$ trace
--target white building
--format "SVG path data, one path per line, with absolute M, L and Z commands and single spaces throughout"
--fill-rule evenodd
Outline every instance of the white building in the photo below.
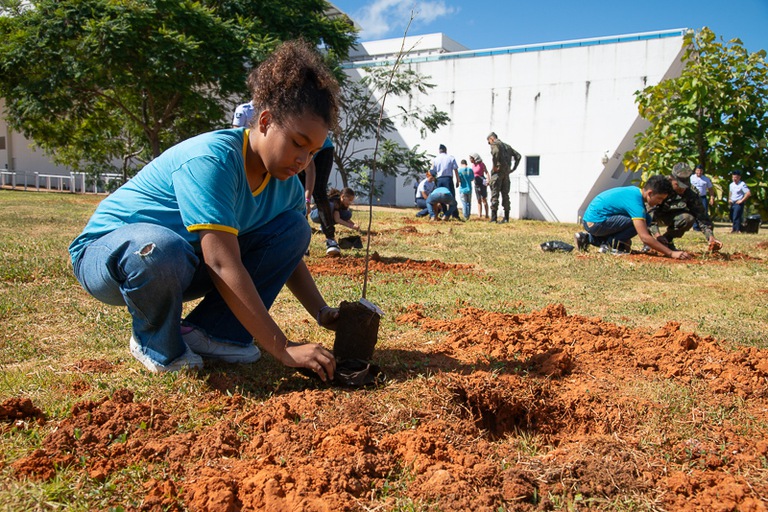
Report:
M 625 152 L 633 147 L 634 135 L 645 129 L 648 124 L 638 116 L 634 93 L 665 78 L 678 76 L 682 68 L 683 39 L 686 29 L 664 31 L 481 50 L 469 50 L 441 33 L 359 43 L 344 68 L 350 77 L 359 78 L 367 67 L 391 64 L 402 47 L 409 52 L 402 64 L 430 77 L 436 87 L 410 105 L 398 105 L 398 98 L 387 97 L 386 111 L 393 112 L 400 106 L 410 109 L 433 104 L 450 115 L 451 123 L 423 140 L 417 128 L 400 128 L 394 136 L 401 144 L 411 147 L 416 145 L 434 154 L 442 143 L 458 161 L 477 151 L 488 165 L 491 159 L 485 138 L 491 130 L 523 155 L 523 161 L 512 176 L 511 217 L 576 223 L 593 196 L 605 189 L 628 184 L 635 176 L 625 173 L 621 160 Z M 4 119 L 0 118 L 0 171 L 16 171 L 17 175 L 50 174 L 69 174 L 68 170 L 56 167 L 19 134 L 10 131 Z M 414 202 L 414 183 L 399 178 L 386 181 L 380 204 L 412 206 Z M 6 174 L 2 183 L 8 184 L 10 177 Z
M 634 93 L 665 78 L 678 76 L 682 68 L 683 39 L 686 29 L 472 51 L 440 34 L 361 43 L 344 68 L 351 77 L 361 77 L 365 67 L 390 65 L 401 48 L 412 49 L 402 63 L 427 76 L 437 86 L 426 96 L 415 99 L 420 104 L 398 105 L 398 99 L 388 96 L 386 110 L 394 113 L 399 106 L 410 109 L 433 104 L 450 115 L 451 123 L 423 140 L 416 128 L 400 128 L 395 137 L 408 147 L 416 146 L 436 154 L 440 143 L 459 161 L 476 151 L 488 165 L 491 159 L 485 136 L 492 131 L 523 155 L 523 161 L 512 176 L 511 217 L 576 223 L 594 195 L 606 189 L 629 184 L 636 176 L 625 172 L 621 160 L 625 152 L 633 147 L 635 135 L 648 126 L 638 115 Z M 409 206 L 414 202 L 413 184 L 401 179 L 387 181 L 381 203 Z

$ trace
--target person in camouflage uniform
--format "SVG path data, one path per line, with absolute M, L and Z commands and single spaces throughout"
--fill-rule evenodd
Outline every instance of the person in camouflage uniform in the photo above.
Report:
M 501 195 L 504 212 L 504 218 L 500 221 L 504 223 L 509 221 L 510 199 L 509 201 L 510 182 L 509 175 L 516 170 L 521 160 L 521 155 L 509 145 L 499 140 L 495 132 L 491 132 L 487 137 L 487 141 L 490 147 L 492 158 L 492 167 L 490 171 L 490 177 L 489 184 L 491 191 L 491 217 L 490 222 L 497 223 L 497 219 L 499 203 L 499 195 Z M 514 159 L 514 167 L 512 162 Z
M 651 218 L 650 233 L 659 241 L 666 245 L 671 249 L 676 250 L 673 239 L 681 237 L 697 223 L 702 233 L 709 243 L 709 250 L 719 250 L 723 245 L 715 238 L 713 232 L 713 225 L 697 193 L 690 188 L 690 176 L 694 173 L 686 163 L 677 163 L 668 177 L 675 191 L 675 195 L 670 195 L 660 204 L 647 210 Z M 659 227 L 661 225 L 668 227 L 662 236 Z

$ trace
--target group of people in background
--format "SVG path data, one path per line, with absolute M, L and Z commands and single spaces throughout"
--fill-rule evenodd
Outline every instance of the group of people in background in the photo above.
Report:
M 586 251 L 590 245 L 598 247 L 600 251 L 621 254 L 629 253 L 633 237 L 638 236 L 643 244 L 642 252 L 654 251 L 675 259 L 688 259 L 692 255 L 677 248 L 675 241 L 692 229 L 702 234 L 707 242 L 709 251 L 719 251 L 723 245 L 714 235 L 712 222 L 709 216 L 709 207 L 714 204 L 713 183 L 705 174 L 700 164 L 693 171 L 688 164 L 680 162 L 674 165 L 668 176 L 656 175 L 648 179 L 643 189 L 632 186 L 609 189 L 599 194 L 591 201 L 582 218 L 583 231 L 577 232 L 574 237 L 578 250 Z M 728 196 L 733 234 L 742 231 L 744 204 L 751 195 L 749 189 L 741 179 L 741 170 L 733 170 Z
M 418 208 L 417 217 L 429 216 L 430 220 L 462 220 L 459 216 L 457 195 L 461 198 L 462 206 L 463 220 L 469 220 L 471 213 L 472 191 L 474 187 L 480 217 L 488 220 L 493 223 L 509 223 L 510 207 L 510 174 L 516 170 L 521 160 L 521 155 L 508 144 L 500 140 L 494 131 L 486 137 L 491 150 L 492 164 L 490 172 L 477 152 L 469 155 L 470 167 L 465 159 L 461 159 L 461 168 L 454 157 L 448 154 L 446 146 L 441 144 L 432 166 L 417 186 L 415 201 Z M 504 217 L 498 217 L 500 198 Z M 488 201 L 488 190 L 489 186 L 491 191 L 490 208 Z

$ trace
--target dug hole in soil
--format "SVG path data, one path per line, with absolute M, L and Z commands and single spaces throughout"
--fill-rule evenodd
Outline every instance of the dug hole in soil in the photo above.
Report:
M 41 448 L 11 463 L 16 479 L 53 479 L 63 466 L 98 480 L 118 478 L 121 470 L 135 464 L 165 478 L 148 480 L 134 504 L 120 504 L 132 510 L 305 511 L 398 510 L 410 501 L 419 510 L 464 511 L 591 509 L 734 511 L 765 511 L 768 492 L 768 353 L 754 348 L 726 352 L 715 339 L 684 331 L 673 321 L 655 332 L 626 328 L 591 317 L 569 315 L 561 304 L 527 314 L 506 314 L 465 307 L 446 320 L 434 320 L 418 305 L 410 305 L 396 315 L 399 327 L 431 333 L 428 341 L 403 350 L 378 348 L 374 357 L 388 372 L 389 381 L 380 388 L 354 391 L 333 389 L 308 381 L 307 389 L 257 399 L 224 393 L 214 388 L 199 400 L 201 419 L 196 430 L 180 432 L 177 426 L 187 421 L 161 403 L 136 400 L 132 391 L 124 388 L 96 401 L 82 401 L 46 436 Z M 45 414 L 28 399 L 12 398 L 0 405 L 0 419 L 6 434 L 45 423 Z M 121 368 L 107 362 L 85 361 L 67 371 L 110 372 Z M 433 262 L 396 262 L 416 272 L 440 273 Z M 680 401 L 658 399 L 660 395 L 680 397 Z

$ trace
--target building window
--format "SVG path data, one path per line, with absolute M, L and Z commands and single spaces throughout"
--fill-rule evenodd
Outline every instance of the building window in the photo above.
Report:
M 540 172 L 539 173 L 540 167 L 540 156 L 526 156 L 525 159 L 526 159 L 525 166 L 527 176 L 538 176 Z
M 6 148 L 6 140 L 5 136 L 0 136 L 0 150 L 5 150 Z

